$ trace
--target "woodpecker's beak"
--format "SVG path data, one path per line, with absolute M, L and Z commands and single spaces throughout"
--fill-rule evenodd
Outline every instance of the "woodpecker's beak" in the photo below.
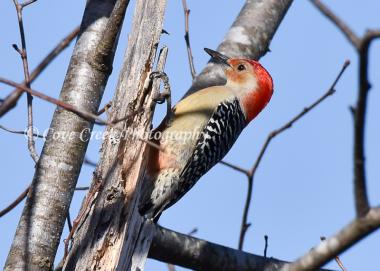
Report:
M 228 63 L 228 61 L 230 58 L 216 51 L 206 48 L 203 49 L 210 55 L 212 60 L 218 63 L 224 64 L 230 67 L 232 66 Z

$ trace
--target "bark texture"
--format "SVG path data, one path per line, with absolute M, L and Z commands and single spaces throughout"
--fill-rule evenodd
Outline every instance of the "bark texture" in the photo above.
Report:
M 112 104 L 111 120 L 126 118 L 124 122 L 120 122 L 114 127 L 108 127 L 106 131 L 108 135 L 102 144 L 100 161 L 98 165 L 93 183 L 100 182 L 101 186 L 92 203 L 85 211 L 86 213 L 74 237 L 74 242 L 64 266 L 66 270 L 131 270 L 133 251 L 139 251 L 136 246 L 142 224 L 142 219 L 136 208 L 140 186 L 140 181 L 144 172 L 147 149 L 146 143 L 140 140 L 138 135 L 142 136 L 150 130 L 153 109 L 150 88 L 144 88 L 145 83 L 154 61 L 162 29 L 166 1 L 160 0 L 137 0 L 136 5 L 123 66 L 119 76 L 118 86 Z M 159 88 L 156 81 L 153 85 L 154 93 Z M 163 60 L 159 66 L 163 66 Z M 120 133 L 124 128 L 124 133 Z
M 266 54 L 270 43 L 276 31 L 292 2 L 292 0 L 247 0 L 245 4 L 220 45 L 216 50 L 230 57 L 244 57 L 258 60 L 261 57 Z M 194 80 L 190 88 L 185 95 L 186 96 L 200 89 L 216 85 L 223 85 L 225 82 L 225 77 L 223 71 L 218 67 L 214 67 L 220 65 L 210 62 Z
M 64 224 L 68 211 L 84 157 L 88 142 L 81 139 L 80 134 L 83 130 L 92 130 L 93 122 L 84 119 L 75 114 L 58 107 L 54 114 L 48 135 L 38 162 L 30 191 L 27 198 L 5 266 L 5 270 L 51 270 L 54 260 Z M 69 66 L 59 99 L 85 111 L 96 113 L 98 109 L 106 83 L 112 69 L 112 63 L 120 27 L 128 1 L 124 1 L 123 8 L 118 14 L 119 26 L 111 36 L 108 24 L 116 1 L 107 1 L 93 0 L 88 2 L 84 14 L 80 32 Z M 108 47 L 99 48 L 98 43 L 108 43 Z M 105 57 L 101 58 L 95 56 L 101 52 Z M 109 40 L 103 38 L 107 32 Z

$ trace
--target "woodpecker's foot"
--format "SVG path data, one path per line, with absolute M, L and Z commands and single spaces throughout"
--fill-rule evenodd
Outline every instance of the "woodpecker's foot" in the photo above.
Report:
M 158 78 L 162 80 L 163 84 L 163 92 L 160 93 L 155 96 L 157 97 L 153 97 L 153 101 L 159 104 L 163 104 L 165 100 L 167 104 L 167 116 L 171 115 L 171 91 L 169 82 L 169 78 L 165 72 L 155 71 L 148 76 L 152 80 Z
M 170 93 L 164 92 L 160 93 L 159 93 L 153 97 L 153 101 L 158 104 L 163 104 L 167 99 L 170 95 Z

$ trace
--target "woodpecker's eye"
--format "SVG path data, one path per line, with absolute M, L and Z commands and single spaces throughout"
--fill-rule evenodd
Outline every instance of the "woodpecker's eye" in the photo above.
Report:
M 237 68 L 238 71 L 241 71 L 246 70 L 246 67 L 242 64 L 240 64 Z

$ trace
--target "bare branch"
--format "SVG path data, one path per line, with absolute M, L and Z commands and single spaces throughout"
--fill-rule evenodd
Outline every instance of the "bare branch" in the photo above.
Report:
M 0 217 L 4 216 L 5 215 L 15 208 L 17 205 L 25 199 L 30 189 L 30 185 L 12 202 L 12 203 L 2 210 L 0 212 Z
M 355 198 L 356 212 L 358 216 L 363 216 L 369 211 L 369 203 L 366 186 L 365 157 L 365 147 L 364 143 L 365 139 L 365 118 L 366 114 L 368 93 L 371 86 L 368 80 L 368 52 L 371 42 L 375 39 L 380 37 L 380 31 L 367 31 L 363 38 L 360 40 L 360 47 L 358 48 L 359 60 L 359 85 L 358 96 L 354 112 L 354 178 Z
M 20 55 L 22 60 L 24 72 L 24 80 L 26 87 L 30 88 L 31 86 L 29 71 L 27 54 L 26 47 L 26 42 L 22 14 L 22 8 L 36 1 L 27 1 L 23 4 L 19 4 L 17 0 L 13 0 L 17 13 L 22 47 L 21 51 L 15 44 L 13 46 Z M 31 156 L 35 163 L 37 163 L 39 159 L 35 146 L 35 143 L 33 135 L 33 109 L 32 102 L 33 98 L 31 94 L 27 93 L 27 98 L 28 123 L 27 135 L 28 137 L 28 148 Z
M 184 8 L 185 26 L 185 34 L 184 36 L 186 44 L 187 50 L 188 58 L 192 79 L 194 79 L 196 75 L 196 73 L 193 61 L 193 57 L 190 43 L 189 30 L 189 19 L 190 9 L 188 9 L 187 5 L 186 0 L 182 0 L 183 10 Z
M 247 177 L 248 181 L 247 194 L 244 206 L 240 230 L 239 237 L 238 249 L 241 250 L 243 249 L 244 241 L 246 233 L 248 229 L 251 225 L 251 223 L 248 223 L 248 217 L 249 209 L 251 202 L 252 198 L 253 186 L 253 176 L 254 175 L 251 174 L 247 175 Z
M 264 247 L 264 258 L 267 258 L 267 254 L 268 244 L 268 236 L 266 235 L 264 235 L 265 246 Z
M 106 112 L 111 108 L 112 104 L 112 102 L 107 102 L 109 103 L 105 104 L 105 106 L 97 112 L 97 114 L 98 116 L 104 113 L 105 112 Z
M 20 4 L 21 8 L 23 8 L 37 1 L 38 0 L 28 0 Z
M 10 133 L 18 134 L 23 135 L 27 135 L 27 131 L 23 130 L 25 131 L 11 129 L 9 128 L 4 127 L 6 126 L 0 125 L 0 129 L 1 129 Z M 44 136 L 33 132 L 33 136 L 36 137 L 41 138 L 45 138 Z
M 369 210 L 365 216 L 356 218 L 355 220 L 346 226 L 335 235 L 327 239 L 321 243 L 295 262 L 285 266 L 280 271 L 295 271 L 314 270 L 325 264 L 336 256 L 340 254 L 357 242 L 365 237 L 380 227 L 380 206 Z
M 194 270 L 221 271 L 279 271 L 282 266 L 288 262 L 272 258 L 267 258 L 223 246 L 190 236 L 166 229 L 156 225 L 156 233 L 149 252 L 149 257 L 158 260 Z M 329 271 L 326 269 L 320 269 L 320 271 Z
M 30 83 L 32 83 L 57 56 L 66 48 L 77 35 L 79 32 L 79 27 L 77 27 L 62 40 L 56 46 L 38 65 L 30 74 Z M 0 105 L 0 118 L 16 106 L 18 100 L 21 96 L 24 91 L 19 89 L 14 89 L 3 101 Z M 25 84 L 25 80 L 24 82 L 21 84 Z
M 73 228 L 71 220 L 70 212 L 68 212 L 67 216 L 66 220 L 67 218 L 67 223 L 69 231 L 69 232 L 72 231 L 72 226 Z
M 241 167 L 230 163 L 225 161 L 220 161 L 219 163 L 226 166 L 231 168 L 248 176 L 250 176 L 250 170 L 245 169 Z
M 0 212 L 0 217 L 4 216 L 5 215 L 15 208 L 22 200 L 26 197 L 31 185 L 29 185 L 12 203 L 2 210 Z M 89 187 L 77 187 L 76 186 L 75 191 L 85 191 L 89 189 Z
M 78 187 L 78 186 L 74 189 L 77 191 L 85 191 L 89 190 L 89 187 L 88 186 Z
M 85 157 L 84 162 L 84 164 L 86 164 L 90 166 L 96 167 L 97 163 L 93 161 L 87 157 Z

